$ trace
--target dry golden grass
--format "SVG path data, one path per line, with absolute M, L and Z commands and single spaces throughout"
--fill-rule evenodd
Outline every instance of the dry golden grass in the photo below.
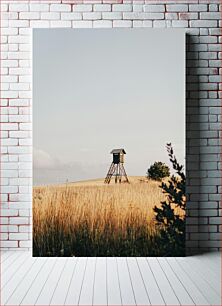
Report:
M 34 255 L 41 256 L 115 256 L 127 255 L 130 256 L 146 253 L 150 250 L 151 246 L 152 237 L 158 235 L 158 229 L 155 221 L 153 209 L 155 205 L 159 207 L 165 196 L 159 186 L 160 182 L 148 181 L 140 177 L 130 177 L 130 184 L 125 183 L 105 185 L 102 180 L 97 180 L 74 183 L 63 185 L 33 187 L 33 229 Z

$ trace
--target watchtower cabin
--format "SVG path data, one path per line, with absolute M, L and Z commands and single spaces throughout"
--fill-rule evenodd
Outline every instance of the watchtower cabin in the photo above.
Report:
M 115 164 L 124 163 L 124 154 L 126 154 L 125 150 L 123 149 L 115 149 L 111 151 L 111 154 L 113 154 L 113 163 Z
M 121 148 L 122 149 L 114 149 L 109 153 L 113 154 L 113 160 L 110 167 L 104 182 L 105 183 L 109 184 L 113 175 L 115 178 L 115 183 L 121 183 L 122 181 L 122 177 L 125 177 L 125 180 L 128 184 L 129 182 L 129 181 L 125 170 L 123 165 L 124 163 L 124 155 L 126 154 L 125 150 Z

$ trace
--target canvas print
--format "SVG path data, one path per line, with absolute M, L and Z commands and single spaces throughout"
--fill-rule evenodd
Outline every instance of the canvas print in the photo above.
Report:
M 33 233 L 33 256 L 185 256 L 185 212 L 186 204 L 185 187 L 186 183 L 185 170 L 185 32 L 181 29 L 33 29 Z

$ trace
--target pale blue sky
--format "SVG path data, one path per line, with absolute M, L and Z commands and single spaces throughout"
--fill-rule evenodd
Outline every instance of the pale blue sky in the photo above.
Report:
M 126 161 L 125 165 L 128 175 L 145 175 L 148 166 L 155 161 L 162 161 L 169 164 L 165 146 L 166 142 L 172 142 L 179 161 L 184 164 L 185 159 L 185 32 L 181 29 L 150 29 L 35 29 L 33 35 L 33 86 L 34 92 L 33 101 L 34 109 L 33 113 L 34 159 L 34 184 L 40 184 L 80 180 L 105 177 L 107 171 L 111 161 L 110 151 L 114 148 L 124 147 L 126 151 Z

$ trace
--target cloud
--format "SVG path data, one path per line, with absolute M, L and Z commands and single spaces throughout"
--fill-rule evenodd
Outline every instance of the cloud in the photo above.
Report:
M 58 167 L 58 165 L 61 165 L 61 163 L 58 159 L 54 158 L 48 153 L 44 151 L 39 149 L 33 148 L 33 164 L 35 169 L 52 169 Z
M 76 161 L 64 162 L 59 159 L 52 156 L 47 152 L 43 150 L 39 149 L 33 148 L 33 164 L 34 170 L 33 174 L 34 178 L 34 185 L 48 184 L 59 183 L 64 183 L 67 181 L 71 182 L 96 178 L 100 178 L 105 176 L 108 170 L 109 164 L 105 163 L 100 163 L 93 160 L 90 162 L 84 162 Z

